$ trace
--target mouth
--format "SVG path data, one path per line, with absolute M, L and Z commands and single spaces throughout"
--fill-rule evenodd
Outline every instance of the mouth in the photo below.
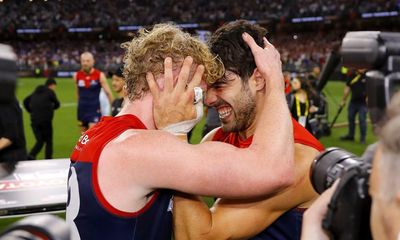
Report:
M 232 113 L 232 108 L 228 106 L 221 106 L 217 108 L 218 114 L 219 114 L 219 118 L 222 120 L 227 119 Z

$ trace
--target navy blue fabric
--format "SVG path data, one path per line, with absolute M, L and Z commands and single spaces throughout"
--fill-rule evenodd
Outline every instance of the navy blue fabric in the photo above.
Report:
M 301 233 L 301 227 L 302 223 L 303 211 L 297 209 L 293 209 L 286 212 L 281 216 L 272 224 L 256 236 L 250 239 L 253 240 L 296 240 L 300 239 Z
M 139 215 L 132 217 L 123 217 L 115 215 L 108 211 L 100 203 L 96 196 L 92 186 L 92 163 L 86 162 L 72 162 L 70 168 L 74 168 L 78 179 L 80 206 L 78 215 L 74 221 L 78 229 L 81 239 L 119 239 L 142 240 L 170 240 L 172 232 L 172 212 L 169 208 L 172 195 L 168 190 L 160 190 L 156 199 L 148 209 Z M 71 176 L 71 169 L 68 175 Z M 68 206 L 71 199 L 68 199 Z

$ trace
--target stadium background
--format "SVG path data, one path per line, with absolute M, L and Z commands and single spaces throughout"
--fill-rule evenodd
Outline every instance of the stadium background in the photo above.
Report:
M 210 33 L 225 22 L 241 18 L 256 22 L 268 28 L 268 37 L 281 53 L 284 69 L 296 74 L 309 73 L 314 66 L 322 67 L 329 53 L 340 41 L 347 31 L 366 30 L 399 31 L 400 19 L 399 15 L 400 1 L 396 0 L 387 1 L 377 0 L 362 1 L 358 0 L 347 1 L 343 0 L 316 1 L 304 0 L 293 1 L 289 0 L 212 1 L 200 0 L 195 1 L 185 0 L 156 1 L 94 0 L 66 1 L 59 0 L 0 0 L 0 42 L 12 45 L 17 54 L 19 74 L 17 96 L 20 102 L 49 76 L 56 76 L 58 85 L 56 92 L 62 107 L 55 112 L 54 124 L 54 158 L 64 158 L 68 157 L 79 134 L 76 118 L 76 95 L 71 73 L 79 69 L 79 56 L 84 50 L 94 53 L 97 67 L 106 73 L 112 72 L 121 63 L 123 52 L 119 47 L 120 43 L 127 41 L 132 38 L 138 28 L 161 22 L 173 21 L 189 32 L 205 40 Z M 338 118 L 337 123 L 330 136 L 321 137 L 321 141 L 326 147 L 337 146 L 360 155 L 366 146 L 355 142 L 351 144 L 338 139 L 347 132 L 346 120 L 347 112 L 346 108 Z M 344 82 L 340 81 L 340 74 L 337 69 L 323 91 L 327 97 L 329 108 L 329 122 L 336 114 L 343 91 Z M 28 150 L 35 143 L 30 124 L 29 116 L 24 109 L 24 125 Z M 199 143 L 201 136 L 201 130 L 204 123 L 204 118 L 194 130 L 191 143 Z M 374 142 L 375 138 L 369 125 L 367 136 L 367 144 Z M 16 219 L 0 219 L 0 230 L 6 226 Z M 38 155 L 38 159 L 43 159 L 43 151 Z

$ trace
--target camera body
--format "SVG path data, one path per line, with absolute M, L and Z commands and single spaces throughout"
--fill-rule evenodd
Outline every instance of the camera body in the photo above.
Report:
M 315 190 L 320 193 L 331 186 L 336 179 L 340 178 L 339 184 L 329 204 L 327 214 L 324 219 L 322 225 L 330 234 L 333 239 L 347 240 L 372 239 L 370 228 L 370 220 L 371 198 L 368 194 L 371 166 L 370 162 L 363 161 L 353 154 L 338 148 L 329 148 L 316 158 L 311 168 L 311 181 Z M 372 123 L 376 124 L 380 121 L 391 98 L 400 88 L 400 33 L 367 32 L 348 32 L 342 42 L 340 54 L 344 66 L 356 69 L 366 69 L 368 106 Z M 339 58 L 337 54 L 335 58 L 330 59 L 330 65 L 325 68 L 326 71 L 332 70 L 334 65 L 339 63 Z M 320 85 L 323 87 L 326 82 L 328 73 L 320 73 L 326 77 L 321 77 Z
M 338 148 L 328 148 L 315 159 L 312 165 L 311 180 L 314 188 L 318 193 L 322 193 L 334 183 L 336 179 L 340 178 L 339 184 L 328 206 L 328 211 L 323 221 L 322 225 L 331 235 L 333 239 L 351 240 L 358 239 L 372 239 L 369 226 L 371 199 L 368 192 L 369 186 L 369 177 L 371 169 L 371 164 L 360 159 L 351 153 Z
M 372 31 L 361 31 L 359 32 L 348 32 L 343 39 L 340 52 L 344 66 L 357 69 L 367 69 L 366 75 L 367 81 L 367 86 L 368 106 L 371 120 L 373 124 L 377 124 L 384 114 L 384 111 L 394 93 L 400 90 L 400 33 L 395 33 Z

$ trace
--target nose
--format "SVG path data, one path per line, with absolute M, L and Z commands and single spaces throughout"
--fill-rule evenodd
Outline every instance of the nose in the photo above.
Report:
M 213 88 L 208 88 L 205 94 L 204 103 L 206 104 L 204 105 L 211 106 L 216 102 L 218 98 L 217 97 L 216 90 Z

